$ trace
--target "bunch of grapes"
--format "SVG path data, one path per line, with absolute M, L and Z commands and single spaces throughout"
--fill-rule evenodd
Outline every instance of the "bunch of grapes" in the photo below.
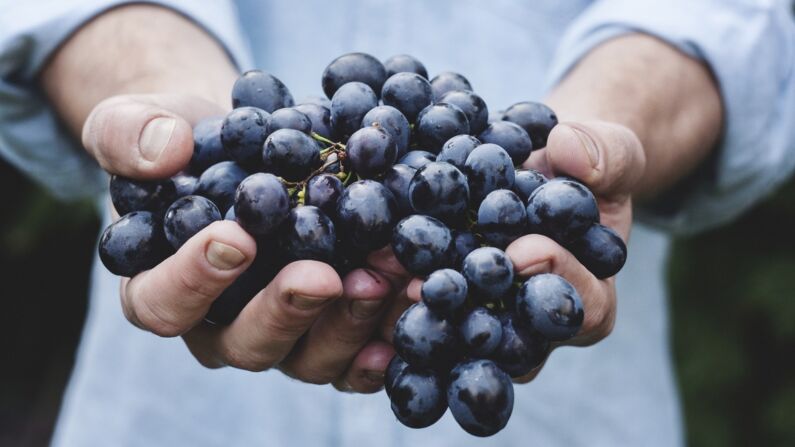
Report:
M 599 279 L 618 273 L 627 257 L 622 238 L 600 223 L 595 196 L 576 179 L 561 177 L 550 179 L 538 172 L 519 168 L 534 148 L 542 148 L 558 118 L 543 104 L 524 101 L 490 117 L 486 103 L 460 73 L 444 72 L 429 80 L 425 66 L 413 57 L 401 54 L 382 62 L 367 54 L 350 52 L 330 62 L 322 76 L 322 88 L 328 98 L 311 98 L 297 105 L 287 87 L 275 76 L 259 70 L 245 72 L 231 90 L 234 109 L 227 116 L 206 118 L 194 127 L 194 152 L 187 170 L 169 179 L 144 182 L 114 175 L 109 183 L 113 205 L 122 217 L 106 229 L 99 242 L 100 259 L 113 274 L 130 277 L 157 265 L 203 228 L 220 219 L 234 220 L 256 239 L 258 248 L 256 260 L 214 303 L 204 319 L 213 324 L 229 324 L 249 301 L 289 262 L 311 258 L 331 265 L 342 275 L 365 264 L 366 255 L 388 245 L 408 273 L 425 279 L 421 289 L 422 300 L 407 309 L 396 323 L 393 342 L 396 352 L 385 375 L 385 388 L 398 421 L 412 428 L 426 427 L 437 421 L 448 408 L 465 431 L 478 436 L 490 436 L 505 427 L 513 409 L 512 377 L 525 376 L 544 362 L 553 342 L 565 341 L 578 333 L 584 317 L 581 297 L 564 278 L 547 272 L 519 281 L 503 249 L 520 236 L 531 233 L 545 234 L 568 249 Z

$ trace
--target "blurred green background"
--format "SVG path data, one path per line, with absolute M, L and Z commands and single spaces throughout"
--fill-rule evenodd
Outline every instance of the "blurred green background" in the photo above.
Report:
M 791 183 L 730 226 L 675 243 L 669 271 L 672 296 L 673 346 L 683 398 L 689 442 L 694 446 L 795 446 L 795 233 L 795 181 Z M 7 165 L 0 164 L 0 264 L 2 275 L 3 322 L 0 333 L 5 359 L 0 374 L 0 446 L 46 445 L 57 414 L 61 393 L 68 377 L 86 309 L 88 276 L 99 225 L 90 203 L 66 204 L 57 202 Z

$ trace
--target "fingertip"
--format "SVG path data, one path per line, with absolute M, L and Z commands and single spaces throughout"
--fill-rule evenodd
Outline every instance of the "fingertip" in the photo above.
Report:
M 345 297 L 352 300 L 380 300 L 385 298 L 391 292 L 391 286 L 388 280 L 376 271 L 369 269 L 360 268 L 352 271 L 343 279 L 343 288 Z
M 404 278 L 409 276 L 409 274 L 395 256 L 391 246 L 388 245 L 369 254 L 367 258 L 368 265 L 381 272 L 393 278 Z
M 559 124 L 553 128 L 549 136 L 547 145 L 545 150 L 547 163 L 550 169 L 554 174 L 571 176 L 587 183 L 592 180 L 599 165 L 599 149 L 590 129 L 579 123 L 566 122 Z
M 361 393 L 373 393 L 381 389 L 383 385 L 385 371 L 395 352 L 392 346 L 382 341 L 371 341 L 358 353 L 348 370 L 344 375 L 343 380 L 353 391 Z
M 421 299 L 421 289 L 424 282 L 421 278 L 413 278 L 409 283 L 406 290 L 406 294 L 409 299 L 415 302 L 419 302 Z
M 336 299 L 342 296 L 344 291 L 342 280 L 334 269 L 326 263 L 312 260 L 301 260 L 290 263 L 280 271 L 275 280 L 280 290 L 286 291 L 291 295 L 297 295 L 318 298 Z

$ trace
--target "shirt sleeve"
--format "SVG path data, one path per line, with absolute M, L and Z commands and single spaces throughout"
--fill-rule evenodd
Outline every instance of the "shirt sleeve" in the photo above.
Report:
M 656 0 L 603 0 L 596 2 L 574 21 L 563 37 L 549 75 L 549 86 L 554 85 L 591 49 L 609 39 L 631 32 L 647 33 L 668 42 L 692 57 L 705 61 L 717 79 L 725 111 L 725 121 L 720 146 L 708 161 L 682 184 L 652 203 L 638 209 L 636 215 L 640 221 L 680 234 L 693 233 L 725 222 L 737 216 L 786 180 L 795 168 L 795 25 L 791 1 L 778 0 L 672 0 L 664 2 Z
M 51 191 L 55 196 L 64 199 L 72 199 L 95 195 L 106 188 L 106 177 L 96 164 L 62 126 L 38 86 L 37 77 L 50 56 L 68 37 L 89 20 L 113 7 L 133 2 L 128 1 L 78 0 L 42 0 L 27 2 L 0 0 L 0 67 L 0 156 Z M 240 32 L 235 4 L 230 0 L 165 0 L 144 2 L 163 6 L 177 11 L 202 27 L 222 44 L 237 67 L 250 66 L 251 56 L 246 41 Z

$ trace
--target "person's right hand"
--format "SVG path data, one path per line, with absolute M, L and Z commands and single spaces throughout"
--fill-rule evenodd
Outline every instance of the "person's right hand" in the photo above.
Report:
M 152 269 L 122 280 L 120 294 L 123 311 L 128 320 L 138 327 L 164 337 L 182 336 L 191 352 L 202 365 L 212 368 L 228 366 L 254 371 L 277 367 L 294 378 L 311 383 L 344 383 L 347 389 L 362 392 L 374 392 L 382 386 L 382 374 L 393 353 L 391 346 L 382 342 L 368 343 L 386 307 L 385 301 L 392 291 L 404 288 L 395 275 L 385 275 L 370 269 L 357 269 L 341 279 L 330 265 L 314 261 L 298 261 L 286 266 L 269 285 L 252 299 L 231 325 L 224 327 L 207 324 L 202 320 L 214 300 L 251 264 L 256 254 L 256 242 L 236 222 L 220 221 L 212 224 L 194 236 L 173 255 Z M 150 95 L 118 95 L 98 103 L 84 123 L 82 137 L 84 146 L 107 172 L 137 179 L 167 178 L 187 166 L 193 151 L 192 126 L 201 118 L 227 112 L 216 105 L 196 97 L 181 95 Z

